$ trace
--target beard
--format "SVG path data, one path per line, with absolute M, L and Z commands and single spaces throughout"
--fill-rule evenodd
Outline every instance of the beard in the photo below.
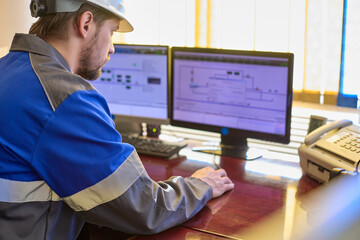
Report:
M 77 74 L 84 78 L 84 79 L 91 80 L 95 80 L 99 78 L 101 74 L 101 69 L 106 62 L 99 64 L 97 61 L 101 58 L 98 51 L 99 47 L 98 35 L 96 34 L 94 37 L 88 44 L 83 47 L 80 53 L 80 61 L 78 70 Z

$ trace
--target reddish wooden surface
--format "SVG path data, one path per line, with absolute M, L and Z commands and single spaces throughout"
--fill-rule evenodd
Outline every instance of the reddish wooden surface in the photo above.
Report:
M 289 179 L 284 177 L 277 173 L 275 175 L 258 173 L 253 167 L 251 171 L 247 169 L 246 164 L 252 164 L 244 160 L 225 157 L 221 157 L 220 162 L 220 166 L 226 170 L 229 176 L 235 184 L 235 189 L 216 199 L 209 201 L 205 207 L 196 216 L 185 223 L 183 225 L 153 236 L 134 236 L 130 239 L 194 239 L 194 235 L 198 239 L 216 239 L 216 237 L 224 237 L 241 238 L 242 231 L 253 225 L 269 215 L 287 204 L 286 193 L 289 185 L 295 186 L 296 190 L 296 197 L 301 197 L 318 186 L 318 183 L 306 176 L 298 177 L 301 179 Z M 172 160 L 167 160 L 146 156 L 141 156 L 144 166 L 152 178 L 157 181 L 167 179 L 172 176 L 180 175 L 185 177 L 190 175 L 196 170 L 205 166 L 213 166 L 211 163 L 203 162 L 198 159 L 201 155 L 197 154 L 195 158 L 191 156 Z M 260 166 L 264 163 L 278 164 L 278 166 L 287 165 L 292 168 L 300 170 L 299 163 L 288 163 L 272 159 L 262 159 L 260 160 L 253 160 Z M 112 235 L 118 234 L 111 230 Z M 274 170 L 276 173 L 276 166 Z
M 211 233 L 228 236 L 241 238 L 241 231 L 252 225 L 280 208 L 286 204 L 286 190 L 289 183 L 294 184 L 299 180 L 291 180 L 280 177 L 282 176 L 275 177 L 267 176 L 247 171 L 245 167 L 248 162 L 243 160 L 225 157 L 221 157 L 220 164 L 227 172 L 229 176 L 235 184 L 235 188 L 221 197 L 209 201 L 204 209 L 197 214 L 194 218 L 182 225 L 188 228 L 199 229 Z M 158 180 L 166 179 L 174 175 L 189 176 L 192 172 L 201 167 L 209 165 L 209 163 L 202 163 L 198 161 L 189 159 L 182 161 L 174 162 L 146 157 L 143 157 L 143 163 L 149 174 L 153 179 Z M 303 195 L 319 185 L 317 182 L 305 176 L 300 179 L 298 186 L 297 195 Z M 279 164 L 289 164 L 295 168 L 299 168 L 298 163 L 283 163 L 279 161 Z
M 96 226 L 91 226 L 90 231 L 90 240 L 123 240 L 127 239 L 136 240 L 157 240 L 161 239 L 172 240 L 184 239 L 209 240 L 220 240 L 225 238 L 200 231 L 195 230 L 182 227 L 176 227 L 155 235 L 141 235 L 133 236 L 121 233 L 108 228 L 99 228 Z

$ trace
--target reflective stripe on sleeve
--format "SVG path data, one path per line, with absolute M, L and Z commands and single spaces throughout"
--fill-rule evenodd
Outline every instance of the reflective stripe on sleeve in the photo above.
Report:
M 94 185 L 63 199 L 70 207 L 76 211 L 86 211 L 91 209 L 97 206 L 115 199 L 122 195 L 141 175 L 145 170 L 136 151 L 134 150 L 127 159 L 114 173 L 110 175 L 106 178 Z
M 64 200 L 70 207 L 76 211 L 87 211 L 97 206 L 115 199 L 123 194 L 141 175 L 145 170 L 136 151 L 134 150 L 123 164 L 119 168 L 106 178 L 96 184 L 65 198 L 61 199 L 44 181 L 35 181 L 29 182 L 8 180 L 0 178 L 0 202 L 19 203 L 38 201 L 57 201 Z
M 0 178 L 0 187 L 1 191 L 0 198 L 0 202 L 19 203 L 39 201 L 59 201 L 60 199 L 58 195 L 53 191 L 50 188 L 44 181 L 34 181 L 30 182 L 9 180 Z

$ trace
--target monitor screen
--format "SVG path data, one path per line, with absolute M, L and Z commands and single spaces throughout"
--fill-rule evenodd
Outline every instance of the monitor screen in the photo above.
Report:
M 293 54 L 289 53 L 262 52 L 219 49 L 172 47 L 171 54 L 172 75 L 171 82 L 172 87 L 171 94 L 171 125 L 184 127 L 221 133 L 222 149 L 222 155 L 225 155 L 244 158 L 244 154 L 247 150 L 247 138 L 254 138 L 284 143 L 290 143 L 290 129 L 292 97 Z
M 110 61 L 106 63 L 102 70 L 101 76 L 96 80 L 92 82 L 93 86 L 101 93 L 103 94 L 107 101 L 111 112 L 116 118 L 115 123 L 122 122 L 143 122 L 155 124 L 162 124 L 169 123 L 168 110 L 168 61 L 169 46 L 147 45 L 115 44 L 115 53 L 111 55 Z

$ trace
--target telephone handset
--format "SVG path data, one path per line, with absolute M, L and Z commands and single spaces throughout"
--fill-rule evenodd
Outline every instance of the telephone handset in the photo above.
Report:
M 357 169 L 360 159 L 360 127 L 352 124 L 352 121 L 344 119 L 345 120 L 339 120 L 322 126 L 308 134 L 305 138 L 304 143 L 298 149 L 300 160 L 300 165 L 305 173 L 321 182 L 328 182 L 332 176 L 333 169 L 343 169 L 344 171 L 355 172 Z
M 342 128 L 348 126 L 352 124 L 352 121 L 346 119 L 342 119 L 322 126 L 316 129 L 310 133 L 305 137 L 304 143 L 307 145 L 309 145 L 313 143 L 317 140 L 323 135 L 328 132 L 332 130 Z

